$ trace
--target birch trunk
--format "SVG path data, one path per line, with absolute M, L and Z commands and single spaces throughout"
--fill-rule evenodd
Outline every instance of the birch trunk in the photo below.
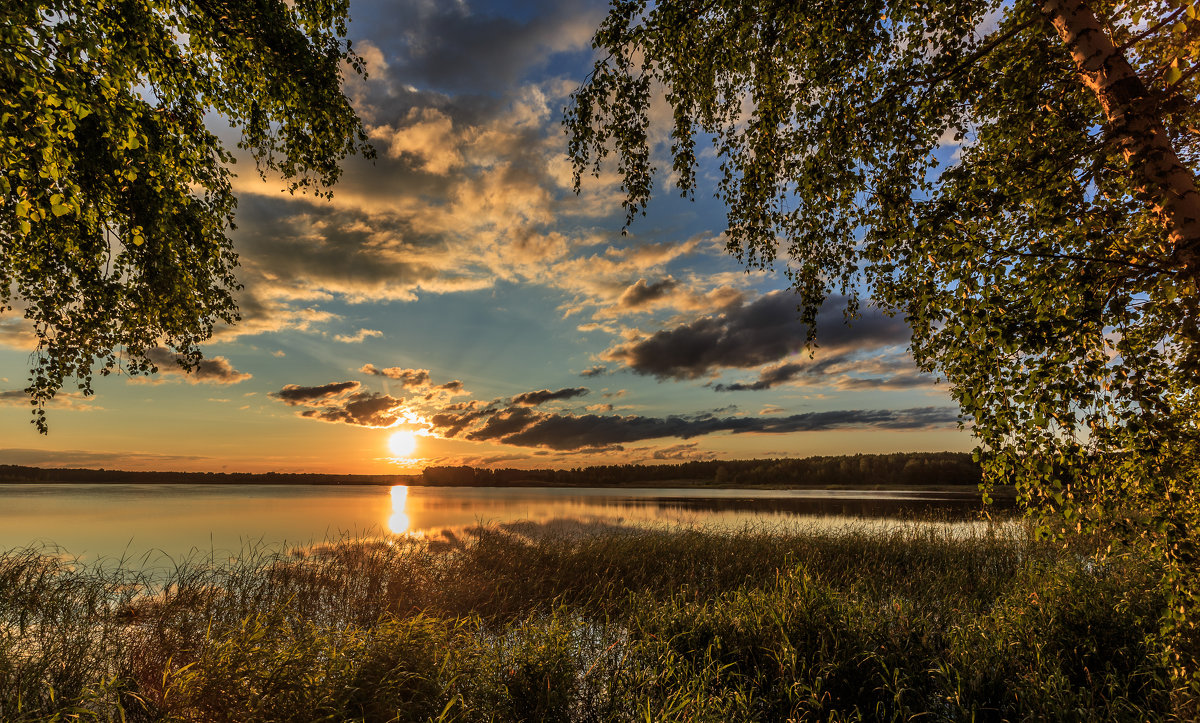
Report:
M 1146 86 L 1103 28 L 1086 0 L 1042 0 L 1041 9 L 1051 20 L 1060 38 L 1069 50 L 1083 83 L 1096 95 L 1112 135 L 1132 169 L 1138 189 L 1143 193 L 1167 231 L 1172 250 L 1170 261 L 1171 270 L 1195 280 L 1200 274 L 1200 193 L 1197 189 L 1195 174 L 1181 162 L 1173 147 L 1168 133 L 1153 104 Z

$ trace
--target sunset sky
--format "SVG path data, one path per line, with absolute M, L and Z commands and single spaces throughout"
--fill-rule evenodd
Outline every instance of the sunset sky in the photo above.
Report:
M 815 358 L 802 351 L 805 333 L 781 270 L 748 273 L 723 251 L 724 210 L 702 184 L 694 202 L 679 198 L 663 174 L 648 213 L 622 235 L 621 193 L 612 174 L 585 181 L 582 196 L 574 195 L 561 120 L 563 105 L 591 67 L 590 38 L 607 4 L 581 0 L 512 3 L 352 0 L 350 37 L 368 63 L 369 79 L 352 78 L 346 87 L 379 153 L 377 161 L 350 160 L 330 202 L 285 194 L 240 163 L 236 244 L 241 256 L 241 325 L 217 331 L 200 374 L 185 378 L 164 350 L 156 378 L 97 378 L 94 398 L 65 392 L 49 411 L 50 435 L 36 433 L 25 394 L 31 338 L 20 317 L 0 316 L 0 464 L 212 471 L 414 472 L 427 465 L 573 467 L 594 464 L 901 451 L 967 450 L 972 446 L 946 390 L 916 370 L 907 351 L 909 333 L 903 321 L 868 310 L 848 328 L 836 298 L 822 312 Z M 392 458 L 387 441 L 397 429 L 417 432 L 417 447 L 409 458 Z M 667 144 L 658 145 L 658 166 L 669 168 Z

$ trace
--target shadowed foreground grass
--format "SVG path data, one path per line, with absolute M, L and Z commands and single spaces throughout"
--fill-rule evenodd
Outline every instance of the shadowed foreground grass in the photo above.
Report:
M 810 533 L 631 530 L 627 528 L 515 525 L 426 540 L 349 540 L 277 554 L 249 552 L 232 561 L 189 560 L 154 575 L 114 563 L 84 566 L 37 549 L 0 554 L 0 720 L 259 721 L 460 721 L 1109 720 L 1187 719 L 1195 712 L 1188 694 L 1172 688 L 1156 646 L 1162 600 L 1153 569 L 1133 556 L 1098 558 L 1082 549 L 1035 541 L 1018 525 L 957 532 L 947 525 L 926 523 L 897 528 L 870 525 Z

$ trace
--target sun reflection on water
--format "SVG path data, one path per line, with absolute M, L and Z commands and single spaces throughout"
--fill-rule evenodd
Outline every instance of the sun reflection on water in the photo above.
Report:
M 403 534 L 408 531 L 411 523 L 409 517 L 405 511 L 408 493 L 408 486 L 398 485 L 390 488 L 392 507 L 390 516 L 387 522 L 387 527 L 392 534 Z

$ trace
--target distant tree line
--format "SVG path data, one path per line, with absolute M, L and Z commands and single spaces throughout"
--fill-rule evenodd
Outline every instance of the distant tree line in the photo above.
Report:
M 644 482 L 688 482 L 728 486 L 813 486 L 978 485 L 981 479 L 980 467 L 968 453 L 929 453 L 859 454 L 851 456 L 822 456 L 796 459 L 693 461 L 675 464 L 644 465 L 632 464 L 595 466 L 556 470 L 488 469 L 465 466 L 437 466 L 425 468 L 421 477 L 424 484 L 442 486 L 605 486 Z
M 307 485 L 393 485 L 414 483 L 415 475 L 370 475 L 291 473 L 259 473 L 128 471 L 109 469 L 58 468 L 43 468 L 14 465 L 0 465 L 0 483 L 82 483 L 165 484 L 250 484 Z
M 743 487 L 774 486 L 834 487 L 849 486 L 955 485 L 972 486 L 980 483 L 981 470 L 968 453 L 927 453 L 861 454 L 849 456 L 822 456 L 794 459 L 697 461 L 651 465 L 632 464 L 592 466 L 567 469 L 489 469 L 466 466 L 430 466 L 420 475 L 357 475 L 345 474 L 122 471 L 114 469 L 48 468 L 0 464 L 0 483 L 234 484 L 337 485 L 528 486 L 610 486 L 673 483 Z

